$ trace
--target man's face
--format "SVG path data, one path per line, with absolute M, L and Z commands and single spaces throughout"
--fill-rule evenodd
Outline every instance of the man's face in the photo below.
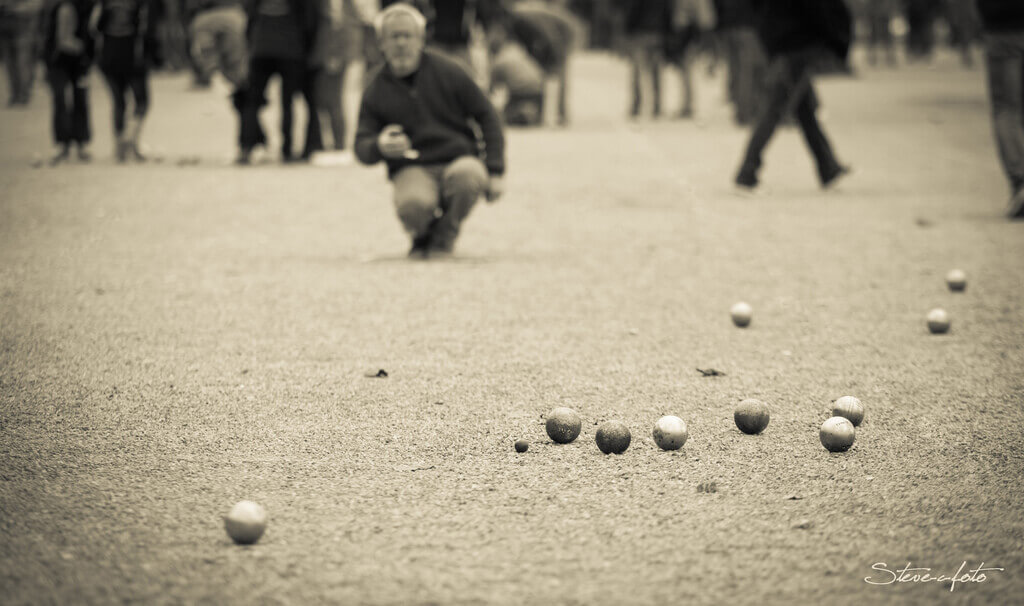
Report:
M 411 16 L 399 14 L 388 19 L 382 27 L 380 46 L 383 54 L 392 72 L 399 77 L 403 77 L 415 72 L 418 67 L 424 46 L 424 37 Z

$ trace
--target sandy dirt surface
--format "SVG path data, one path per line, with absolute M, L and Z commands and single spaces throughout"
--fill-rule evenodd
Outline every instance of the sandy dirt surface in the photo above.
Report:
M 950 56 L 935 64 L 820 82 L 824 122 L 839 154 L 856 172 L 835 191 L 821 192 L 799 133 L 783 129 L 768 150 L 761 194 L 741 197 L 729 186 L 746 138 L 721 104 L 722 78 L 702 78 L 698 121 L 626 121 L 626 66 L 606 55 L 585 55 L 575 63 L 571 128 L 509 133 L 508 195 L 497 204 L 475 208 L 451 262 L 409 262 L 381 167 L 229 166 L 235 126 L 223 96 L 188 90 L 186 76 L 158 76 L 145 140 L 164 161 L 123 167 L 112 162 L 108 96 L 97 76 L 93 88 L 94 163 L 32 169 L 35 154 L 48 154 L 48 98 L 40 87 L 29 109 L 0 111 L 0 602 L 49 603 L 808 603 L 1011 604 L 1024 602 L 1024 380 L 1024 225 L 1003 219 L 1006 189 L 992 140 L 982 71 L 963 71 Z M 817 433 L 837 397 L 850 394 L 862 399 L 868 412 L 850 452 L 829 454 Z M 880 562 L 952 575 L 961 565 L 999 567 L 983 583 L 865 583 Z M 260 502 L 270 514 L 269 529 L 255 547 L 234 546 L 220 519 L 241 498 Z M 544 415 L 555 406 L 572 406 L 585 420 L 577 442 L 557 446 L 544 435 Z M 771 424 L 759 437 L 740 434 L 731 417 L 736 403 L 752 396 L 770 404 Z M 613 418 L 629 425 L 634 441 L 624 455 L 603 456 L 593 442 L 597 424 Z M 650 428 L 665 413 L 685 419 L 691 438 L 677 453 L 657 450 Z M 950 334 L 930 336 L 924 318 L 936 306 L 952 314 Z M 742 299 L 755 309 L 749 329 L 734 328 L 727 310 Z M 966 293 L 949 293 L 943 275 L 956 266 L 969 276 Z M 519 437 L 532 442 L 525 455 L 511 448 Z M 726 375 L 706 378 L 696 368 L 716 368 Z

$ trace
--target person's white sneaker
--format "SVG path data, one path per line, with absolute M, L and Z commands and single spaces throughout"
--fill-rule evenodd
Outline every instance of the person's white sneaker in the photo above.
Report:
M 1022 188 L 1010 200 L 1007 210 L 1007 217 L 1011 219 L 1024 219 L 1024 188 Z
M 319 167 L 335 167 L 352 165 L 355 161 L 353 154 L 349 151 L 345 150 L 337 151 L 323 151 L 314 153 L 311 158 L 311 165 Z

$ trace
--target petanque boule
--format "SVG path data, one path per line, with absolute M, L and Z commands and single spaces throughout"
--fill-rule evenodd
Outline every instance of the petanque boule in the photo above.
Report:
M 860 425 L 863 420 L 865 412 L 864 406 L 858 398 L 851 396 L 844 396 L 835 401 L 833 408 L 833 417 L 843 417 L 849 420 L 855 427 Z
M 930 332 L 934 334 L 943 334 L 949 331 L 951 324 L 951 320 L 947 312 L 939 307 L 930 311 L 927 316 L 927 325 Z
M 822 445 L 831 452 L 843 452 L 849 449 L 853 445 L 855 438 L 855 429 L 853 424 L 846 418 L 837 416 L 826 420 L 821 427 L 819 435 Z
M 731 307 L 730 312 L 732 320 L 737 327 L 745 328 L 752 322 L 752 307 L 748 304 L 744 302 L 738 302 Z
M 962 292 L 966 289 L 967 281 L 965 272 L 959 269 L 951 269 L 946 276 L 946 282 L 949 289 L 954 292 Z
M 523 453 L 527 451 L 529 447 L 529 442 L 525 440 L 520 439 L 515 442 L 514 446 L 516 453 Z
M 566 444 L 570 443 L 578 437 L 582 426 L 580 416 L 573 410 L 566 407 L 558 407 L 551 411 L 547 417 L 545 428 L 548 435 L 553 441 L 562 444 Z
M 753 435 L 761 433 L 769 424 L 770 416 L 767 404 L 762 401 L 755 399 L 744 399 L 737 407 L 734 413 L 734 420 L 738 428 L 744 433 Z
M 604 423 L 600 425 L 596 433 L 595 440 L 602 453 L 607 454 L 622 454 L 629 447 L 631 440 L 631 434 L 627 426 L 623 423 L 618 421 L 612 420 Z
M 678 417 L 669 415 L 660 418 L 655 424 L 652 433 L 653 438 L 657 446 L 663 450 L 677 450 L 683 446 L 688 439 L 688 435 L 686 423 Z
M 244 500 L 235 504 L 224 519 L 226 532 L 234 542 L 240 544 L 252 544 L 257 542 L 263 534 L 267 525 L 267 515 L 265 509 L 255 502 Z

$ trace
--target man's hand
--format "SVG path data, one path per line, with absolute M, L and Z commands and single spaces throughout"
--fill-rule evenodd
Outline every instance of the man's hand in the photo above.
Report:
M 496 202 L 502 195 L 504 191 L 504 186 L 503 177 L 500 175 L 490 175 L 488 186 L 486 192 L 486 200 L 490 203 Z
M 415 153 L 412 149 L 411 142 L 407 135 L 405 134 L 401 125 L 391 124 L 384 127 L 377 139 L 377 145 L 382 155 L 386 158 L 393 159 L 405 157 L 409 157 L 409 153 Z

